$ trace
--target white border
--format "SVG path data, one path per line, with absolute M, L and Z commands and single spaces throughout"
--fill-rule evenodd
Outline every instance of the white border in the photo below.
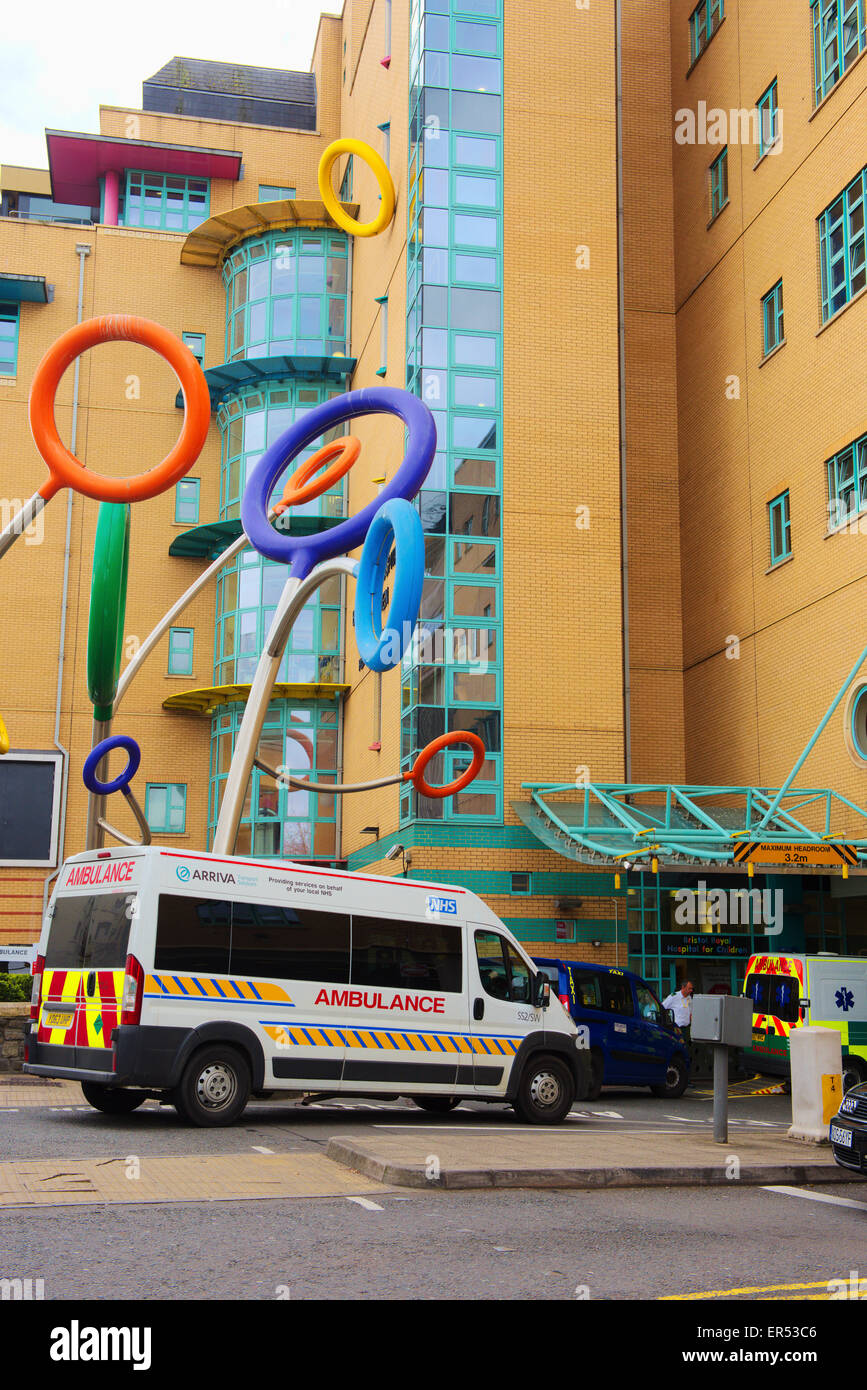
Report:
M 18 858 L 14 859 L 0 858 L 0 867 L 13 867 L 52 868 L 57 866 L 58 855 L 59 814 L 63 776 L 62 755 L 59 751 L 20 751 L 12 749 L 3 757 L 3 762 L 26 762 L 53 763 L 55 767 L 54 789 L 51 816 L 50 858 L 43 860 Z

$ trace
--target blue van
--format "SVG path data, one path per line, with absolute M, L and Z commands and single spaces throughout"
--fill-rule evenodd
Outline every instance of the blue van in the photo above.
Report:
M 597 1099 L 603 1085 L 649 1086 L 655 1096 L 670 1100 L 682 1095 L 689 1081 L 690 1056 L 687 1041 L 645 981 L 631 972 L 590 963 L 534 957 L 535 964 L 550 978 L 554 990 L 576 1024 L 589 1027 L 592 1070 L 591 1090 L 584 1099 Z

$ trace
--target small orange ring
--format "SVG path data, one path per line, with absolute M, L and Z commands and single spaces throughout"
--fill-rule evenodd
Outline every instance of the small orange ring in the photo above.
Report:
M 404 780 L 411 780 L 418 794 L 435 799 L 441 799 L 458 793 L 476 778 L 485 760 L 486 750 L 480 737 L 472 733 L 456 730 L 440 736 L 427 745 L 418 756 L 412 768 L 403 774 Z M 423 773 L 429 761 L 442 749 L 453 744 L 467 744 L 473 751 L 473 759 L 469 768 L 453 783 L 437 788 L 430 787 L 423 777 Z
M 47 502 L 63 485 L 100 501 L 127 503 L 152 498 L 168 488 L 184 476 L 200 454 L 210 428 L 210 395 L 203 371 L 187 347 L 166 328 L 150 320 L 130 315 L 109 315 L 83 322 L 64 332 L 48 350 L 36 369 L 29 397 L 29 419 L 34 441 L 51 474 L 37 491 Z M 170 453 L 154 469 L 127 479 L 110 478 L 90 471 L 64 445 L 57 430 L 54 411 L 56 391 L 64 372 L 81 353 L 101 343 L 120 340 L 136 342 L 157 352 L 175 370 L 184 396 L 184 419 L 180 436 Z
M 281 500 L 272 510 L 279 515 L 290 507 L 297 506 L 314 499 L 326 492 L 348 472 L 359 456 L 361 443 L 357 437 L 345 436 L 324 446 L 298 468 L 287 483 Z M 313 482 L 307 481 L 332 459 L 336 460 Z

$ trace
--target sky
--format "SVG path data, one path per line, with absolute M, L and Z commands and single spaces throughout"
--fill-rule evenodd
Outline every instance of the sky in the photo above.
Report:
M 309 71 L 320 12 L 340 13 L 343 0 L 254 0 L 251 5 L 232 0 L 107 0 L 31 0 L 30 4 L 6 5 L 0 51 L 0 163 L 47 168 L 45 128 L 99 133 L 99 104 L 141 108 L 141 84 L 175 55 L 250 65 Z

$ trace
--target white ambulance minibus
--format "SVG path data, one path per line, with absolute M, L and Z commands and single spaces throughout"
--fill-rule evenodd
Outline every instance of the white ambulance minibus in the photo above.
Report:
M 590 1087 L 589 1054 L 575 1025 L 515 939 L 484 903 L 467 889 L 315 868 L 281 861 L 262 862 L 150 847 L 88 851 L 65 861 L 46 915 L 36 960 L 25 1073 L 80 1080 L 87 1102 L 109 1115 L 131 1112 L 151 1095 L 173 1104 L 185 1121 L 202 1126 L 230 1125 L 240 1117 L 251 1093 L 278 1092 L 409 1097 L 428 1112 L 447 1112 L 464 1098 L 511 1103 L 524 1122 L 557 1124 Z

